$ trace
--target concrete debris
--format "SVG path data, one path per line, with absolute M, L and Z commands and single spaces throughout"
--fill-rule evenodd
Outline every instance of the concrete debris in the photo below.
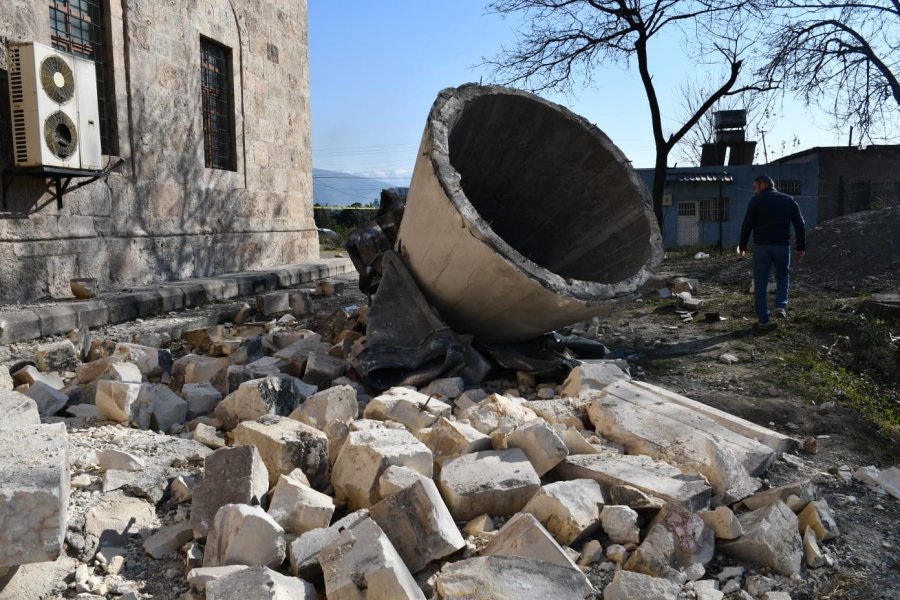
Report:
M 288 534 L 298 535 L 314 529 L 328 527 L 335 509 L 334 503 L 331 497 L 284 475 L 280 475 L 271 497 L 268 513 Z
M 67 405 L 69 401 L 69 396 L 42 381 L 34 381 L 23 394 L 35 401 L 39 413 L 44 416 L 50 416 L 54 415 Z
M 287 554 L 283 528 L 259 506 L 251 506 L 243 504 L 225 504 L 217 511 L 209 531 L 208 539 L 204 552 L 204 567 L 212 567 L 226 565 L 263 565 L 278 569 Z
M 364 418 L 369 419 L 394 421 L 402 424 L 414 432 L 426 427 L 430 427 L 440 417 L 449 415 L 451 411 L 450 405 L 436 398 L 402 387 L 393 387 L 383 394 L 374 398 L 367 404 L 363 413 Z
M 802 559 L 800 536 L 798 532 L 798 519 L 792 510 L 781 500 L 769 505 L 739 516 L 740 521 L 745 533 L 739 538 L 721 544 L 720 549 L 726 554 L 749 563 L 769 567 L 784 575 L 790 576 L 799 573 Z
M 798 528 L 800 533 L 804 535 L 807 528 L 811 528 L 814 532 L 817 540 L 819 541 L 835 539 L 839 534 L 838 528 L 827 501 L 823 499 L 809 502 L 803 510 L 798 513 Z
M 540 420 L 516 428 L 506 436 L 507 448 L 521 448 L 539 476 L 543 476 L 565 458 L 568 454 L 568 449 L 562 438 L 547 422 Z
M 386 468 L 392 465 L 408 467 L 429 478 L 433 476 L 433 457 L 430 450 L 405 429 L 399 430 L 382 428 L 351 432 L 341 450 L 333 469 L 331 481 L 338 500 L 347 503 L 350 510 L 370 507 L 380 500 L 379 491 L 379 478 Z
M 280 474 L 287 474 L 299 467 L 307 477 L 314 489 L 323 490 L 328 484 L 328 438 L 324 433 L 315 428 L 290 418 L 271 415 L 265 415 L 254 421 L 243 421 L 233 431 L 234 442 L 236 446 L 246 445 L 256 447 L 268 469 L 270 486 L 278 482 Z
M 519 448 L 506 450 L 486 451 L 467 454 L 443 463 L 438 479 L 439 490 L 456 521 L 467 521 L 481 514 L 488 514 L 492 516 L 508 516 L 520 511 L 528 501 L 540 488 L 540 479 L 525 455 Z
M 518 556 L 495 556 L 470 558 L 446 564 L 437 575 L 435 586 L 437 600 L 466 600 L 471 599 L 522 600 L 526 597 L 539 598 L 581 599 L 586 597 L 592 590 L 584 575 L 578 571 L 540 560 Z
M 549 531 L 560 544 L 569 545 L 583 536 L 592 534 L 599 527 L 601 511 L 606 500 L 599 483 L 588 479 L 556 482 L 545 485 L 530 499 L 521 512 L 531 514 Z
M 18 392 L 2 390 L 0 393 L 0 431 L 31 425 L 40 425 L 40 416 L 36 402 L 25 395 Z M 0 367 L 1 372 L 6 367 Z
M 604 588 L 603 600 L 637 600 L 641 599 L 666 600 L 677 600 L 681 586 L 668 580 L 655 577 L 644 574 L 622 570 L 617 570 L 611 583 Z
M 193 489 L 191 508 L 191 522 L 196 538 L 205 538 L 216 514 L 220 507 L 226 504 L 260 504 L 268 490 L 268 472 L 259 452 L 255 446 L 240 446 L 220 449 L 206 457 L 204 476 Z
M 0 444 L 0 524 L 0 568 L 54 560 L 60 555 L 67 526 L 69 487 L 68 435 L 64 423 L 47 425 L 26 425 L 2 431 L 4 444 Z
M 318 598 L 315 588 L 312 584 L 297 578 L 283 575 L 264 566 L 255 566 L 247 568 L 238 569 L 208 582 L 205 587 L 206 593 L 206 600 L 314 600 Z
M 430 562 L 444 557 L 464 547 L 465 541 L 456 526 L 451 515 L 432 480 L 423 478 L 411 485 L 390 495 L 370 508 L 369 515 L 380 526 L 400 555 L 409 570 L 414 574 L 420 571 Z
M 377 598 L 403 600 L 426 600 L 424 595 L 388 537 L 372 519 L 364 518 L 352 527 L 341 532 L 333 543 L 320 550 L 319 559 L 324 575 L 326 595 L 330 598 Z
M 621 380 L 630 380 L 629 376 L 613 362 L 607 361 L 585 361 L 570 372 L 562 387 L 562 396 L 576 397 L 582 392 L 588 390 L 601 391 L 608 385 Z
M 163 527 L 156 532 L 144 541 L 143 547 L 144 551 L 154 558 L 161 559 L 169 555 L 178 550 L 193 539 L 193 531 L 189 521 L 183 521 L 175 524 Z

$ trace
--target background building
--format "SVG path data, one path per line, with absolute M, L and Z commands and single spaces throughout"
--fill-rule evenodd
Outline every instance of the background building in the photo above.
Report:
M 312 215 L 312 192 L 306 5 L 304 0 L 262 0 L 250 3 L 222 0 L 155 2 L 111 2 L 107 0 L 13 0 L 0 3 L 0 169 L 13 169 L 6 44 L 35 41 L 93 60 L 96 65 L 104 166 L 116 166 L 109 176 L 65 195 L 59 209 L 42 178 L 14 176 L 8 183 L 7 205 L 0 217 L 0 302 L 26 301 L 46 296 L 68 296 L 70 277 L 98 277 L 103 287 L 137 286 L 167 280 L 291 263 L 318 257 L 318 241 Z

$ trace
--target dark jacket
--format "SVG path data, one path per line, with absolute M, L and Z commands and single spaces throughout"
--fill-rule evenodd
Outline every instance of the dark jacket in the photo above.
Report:
M 805 224 L 798 205 L 793 198 L 770 187 L 761 192 L 751 200 L 744 218 L 740 239 L 740 251 L 746 251 L 750 236 L 752 230 L 755 245 L 790 245 L 790 227 L 792 223 L 796 234 L 796 250 L 805 252 Z

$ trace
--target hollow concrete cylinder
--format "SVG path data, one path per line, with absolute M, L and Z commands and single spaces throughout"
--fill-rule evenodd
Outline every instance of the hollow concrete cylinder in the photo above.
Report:
M 522 341 L 575 322 L 606 313 L 615 300 L 632 294 L 653 275 L 663 256 L 661 238 L 648 193 L 620 150 L 597 128 L 569 110 L 528 93 L 506 88 L 471 84 L 443 90 L 429 112 L 396 245 L 422 291 L 454 329 L 486 342 Z

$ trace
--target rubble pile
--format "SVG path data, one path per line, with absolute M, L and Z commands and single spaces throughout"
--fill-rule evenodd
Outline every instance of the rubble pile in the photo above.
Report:
M 141 598 L 154 593 L 128 584 L 143 570 L 162 567 L 171 597 L 239 600 L 247 598 L 517 598 L 694 599 L 783 598 L 805 571 L 835 565 L 828 543 L 840 534 L 829 507 L 808 481 L 767 490 L 763 477 L 774 460 L 797 444 L 790 438 L 656 386 L 634 380 L 612 360 L 582 361 L 563 381 L 539 383 L 525 372 L 468 386 L 462 378 L 442 378 L 423 386 L 370 390 L 354 380 L 350 359 L 365 347 L 366 308 L 351 307 L 315 318 L 317 331 L 303 328 L 287 310 L 310 310 L 310 297 L 296 301 L 261 296 L 256 307 L 267 320 L 235 322 L 186 332 L 168 348 L 82 335 L 78 347 L 69 340 L 40 345 L 33 364 L 19 364 L 8 380 L 0 376 L 0 424 L 5 440 L 0 456 L 0 570 L 68 555 L 79 561 L 60 591 L 86 598 Z M 900 497 L 897 469 L 880 472 L 869 467 L 854 475 Z M 706 569 L 714 557 L 742 565 L 712 574 Z

